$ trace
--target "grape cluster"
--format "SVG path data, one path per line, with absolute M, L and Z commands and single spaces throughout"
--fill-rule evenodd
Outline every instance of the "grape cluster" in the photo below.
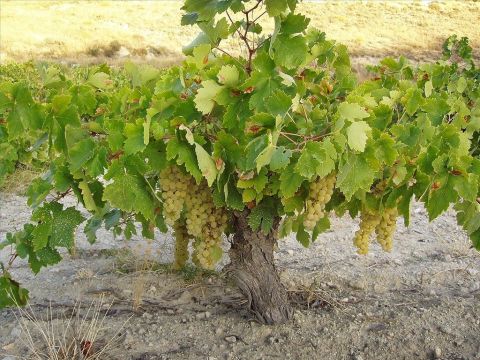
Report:
M 360 228 L 355 234 L 354 240 L 354 244 L 357 248 L 357 253 L 363 255 L 368 254 L 370 240 L 370 236 L 374 231 L 377 226 L 380 222 L 381 218 L 377 213 L 370 211 L 362 211 L 360 219 Z
M 325 206 L 330 200 L 332 196 L 336 180 L 336 176 L 334 172 L 322 178 L 317 178 L 314 182 L 310 183 L 309 191 L 309 195 L 306 201 L 306 209 L 304 221 L 304 228 L 309 231 L 313 230 L 319 220 L 325 216 Z
M 191 238 L 195 239 L 193 259 L 196 264 L 204 268 L 213 269 L 218 258 L 217 254 L 221 251 L 222 235 L 226 228 L 228 219 L 225 209 L 216 207 L 210 189 L 205 181 L 200 184 L 196 184 L 193 178 L 176 166 L 170 166 L 160 173 L 161 196 L 164 201 L 163 213 L 167 224 L 174 226 L 176 242 L 174 268 L 182 268 L 188 258 L 188 243 Z
M 195 186 L 190 199 L 186 204 L 186 220 L 187 230 L 189 234 L 197 239 L 195 246 L 194 257 L 195 262 L 202 267 L 208 269 L 213 269 L 216 261 L 212 255 L 212 249 L 216 247 L 220 248 L 223 233 L 227 225 L 228 218 L 226 213 L 223 209 L 215 207 L 210 190 L 206 183 Z
M 174 228 L 175 246 L 175 259 L 173 264 L 173 268 L 177 270 L 183 268 L 185 264 L 189 257 L 188 247 L 189 241 L 189 235 L 186 226 L 185 222 L 180 219 L 174 222 L 173 230 Z
M 395 231 L 396 225 L 396 219 L 398 215 L 398 211 L 397 208 L 389 208 L 384 210 L 383 214 L 381 215 L 381 219 L 375 230 L 377 238 L 377 241 L 381 246 L 384 251 L 391 252 L 393 245 L 393 236 Z
M 172 225 L 179 219 L 184 206 L 188 191 L 189 191 L 194 183 L 192 178 L 190 175 L 186 174 L 177 166 L 170 166 L 161 171 L 159 178 L 162 191 L 161 195 L 164 202 L 163 214 L 168 225 Z

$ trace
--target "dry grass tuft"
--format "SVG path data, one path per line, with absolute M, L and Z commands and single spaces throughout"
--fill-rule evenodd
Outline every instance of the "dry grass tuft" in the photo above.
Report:
M 8 175 L 2 184 L 0 184 L 0 191 L 13 194 L 21 195 L 25 194 L 26 190 L 33 180 L 41 175 L 45 170 L 26 166 L 22 166 L 18 168 L 12 173 Z
M 84 309 L 80 302 L 76 303 L 70 316 L 56 314 L 54 309 L 50 304 L 45 318 L 38 317 L 31 307 L 25 309 L 18 307 L 20 316 L 16 315 L 23 334 L 22 338 L 29 352 L 27 359 L 38 360 L 101 360 L 116 359 L 115 351 L 118 346 L 119 334 L 126 322 L 122 326 L 110 339 L 105 337 L 107 327 L 105 323 L 106 317 L 111 305 L 105 304 L 103 297 L 98 301 L 94 301 Z

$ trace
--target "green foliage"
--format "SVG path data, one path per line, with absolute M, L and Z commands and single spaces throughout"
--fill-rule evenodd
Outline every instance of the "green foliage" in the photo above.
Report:
M 124 70 L 116 71 L 104 65 L 72 72 L 56 67 L 41 66 L 18 77 L 2 75 L 0 85 L 0 178 L 28 159 L 48 164 L 49 170 L 43 177 L 34 181 L 28 191 L 29 203 L 34 209 L 32 220 L 22 231 L 8 235 L 2 246 L 11 246 L 18 257 L 27 258 L 34 272 L 61 259 L 57 247 L 71 249 L 75 230 L 83 222 L 89 242 L 95 241 L 96 231 L 102 226 L 130 237 L 135 232 L 134 221 L 142 223 L 144 236 L 153 236 L 153 229 L 167 230 L 162 213 L 163 205 L 158 173 L 168 165 L 176 164 L 193 177 L 198 185 L 205 180 L 211 189 L 215 205 L 230 212 L 245 211 L 252 229 L 269 233 L 282 220 L 280 234 L 296 233 L 297 239 L 306 247 L 331 225 L 327 217 L 321 217 L 311 234 L 303 226 L 310 183 L 319 177 L 336 174 L 336 186 L 326 209 L 355 216 L 362 210 L 378 211 L 396 206 L 408 224 L 412 196 L 425 204 L 430 219 L 434 219 L 453 205 L 459 222 L 470 236 L 475 247 L 480 250 L 480 139 L 480 73 L 471 57 L 472 51 L 466 39 L 449 38 L 444 47 L 444 59 L 414 67 L 405 59 L 385 59 L 371 69 L 373 78 L 357 85 L 345 46 L 326 39 L 324 33 L 308 28 L 309 19 L 294 12 L 297 1 L 186 0 L 182 24 L 198 25 L 202 32 L 185 51 L 188 56 L 183 64 L 161 72 L 154 68 L 127 64 Z M 1 294 L 12 291 L 19 304 L 28 296 L 9 276 L 5 267 L 0 285 L 0 306 L 12 304 Z M 221 48 L 223 40 L 235 36 L 247 42 L 247 54 L 230 57 Z M 65 208 L 59 200 L 67 194 L 73 194 L 90 214 L 85 218 L 74 208 Z M 275 31 L 266 35 L 253 16 L 253 12 L 274 18 Z

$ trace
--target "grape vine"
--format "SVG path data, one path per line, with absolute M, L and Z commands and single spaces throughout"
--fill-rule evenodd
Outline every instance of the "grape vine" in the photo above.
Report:
M 452 207 L 475 248 L 480 249 L 480 149 L 480 74 L 467 39 L 453 36 L 446 40 L 441 60 L 413 67 L 404 57 L 383 59 L 378 65 L 369 67 L 371 78 L 360 83 L 353 72 L 346 47 L 326 38 L 323 32 L 309 27 L 309 19 L 296 11 L 297 1 L 211 1 L 211 7 L 195 0 L 185 0 L 182 25 L 199 25 L 202 34 L 184 49 L 187 59 L 180 65 L 161 70 L 145 65 L 126 63 L 122 70 L 103 65 L 73 70 L 54 65 L 25 66 L 25 72 L 0 66 L 0 181 L 23 163 L 37 162 L 48 170 L 32 182 L 26 194 L 33 213 L 30 223 L 0 240 L 0 248 L 12 251 L 10 261 L 0 264 L 0 307 L 25 303 L 29 293 L 12 277 L 11 267 L 16 258 L 26 258 L 34 273 L 61 260 L 59 248 L 73 249 L 75 232 L 81 224 L 89 241 L 94 242 L 100 226 L 129 238 L 136 232 L 135 222 L 142 225 L 142 236 L 153 238 L 155 228 L 165 233 L 172 225 L 176 240 L 174 267 L 181 268 L 188 259 L 189 241 L 193 246 L 192 262 L 212 270 L 223 256 L 223 237 L 235 233 L 234 220 L 244 213 L 253 232 L 286 236 L 292 232 L 303 246 L 308 246 L 330 226 L 328 214 L 360 216 L 360 229 L 353 237 L 360 254 L 366 254 L 374 233 L 383 250 L 392 251 L 395 223 L 400 216 L 408 226 L 412 200 L 423 202 L 431 221 Z M 245 53 L 233 56 L 222 47 L 225 40 L 235 37 L 246 44 Z M 259 18 L 271 17 L 275 25 L 273 33 L 263 31 Z M 74 196 L 86 211 L 67 206 L 63 199 Z

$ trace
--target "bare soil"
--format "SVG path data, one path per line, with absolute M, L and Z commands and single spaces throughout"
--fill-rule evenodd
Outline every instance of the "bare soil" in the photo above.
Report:
M 112 304 L 97 342 L 102 344 L 112 336 L 116 337 L 115 350 L 108 355 L 114 359 L 389 359 L 480 359 L 480 254 L 472 249 L 466 236 L 457 225 L 453 213 L 449 212 L 429 224 L 423 207 L 414 203 L 411 226 L 407 229 L 399 219 L 394 251 L 387 255 L 375 244 L 368 256 L 358 256 L 350 241 L 359 224 L 347 218 L 333 218 L 332 230 L 323 234 L 309 249 L 305 249 L 292 238 L 281 239 L 275 260 L 295 308 L 294 320 L 286 325 L 262 327 L 243 307 L 245 300 L 220 271 L 186 280 L 191 274 L 168 271 L 166 267 L 157 263 L 171 263 L 173 244 L 171 234 L 157 234 L 153 243 L 138 237 L 127 241 L 106 231 L 99 232 L 99 241 L 91 247 L 80 230 L 77 235 L 78 249 L 74 257 L 66 254 L 63 262 L 34 276 L 23 261 L 16 263 L 12 272 L 31 292 L 31 307 L 43 325 L 51 306 L 53 318 L 67 316 L 75 304 L 88 305 L 105 295 L 105 304 Z M 26 358 L 28 351 L 22 340 L 26 337 L 13 310 L 2 310 L 0 317 L 0 359 Z M 0 192 L 0 242 L 8 232 L 17 229 L 28 219 L 30 213 L 24 197 Z M 0 252 L 0 260 L 8 259 L 9 249 Z M 147 258 L 155 262 L 147 267 L 142 265 Z M 137 308 L 132 307 L 140 298 L 142 303 Z M 220 267 L 229 261 L 226 257 Z M 75 204 L 71 198 L 66 203 Z

